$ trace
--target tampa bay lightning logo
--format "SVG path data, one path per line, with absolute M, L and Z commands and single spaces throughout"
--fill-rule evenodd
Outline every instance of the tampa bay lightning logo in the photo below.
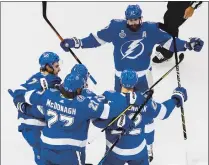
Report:
M 120 51 L 122 55 L 123 56 L 121 60 L 123 60 L 125 58 L 131 59 L 135 59 L 139 56 L 144 52 L 144 45 L 141 41 L 144 39 L 139 39 L 137 40 L 131 40 L 124 43 L 121 47 Z

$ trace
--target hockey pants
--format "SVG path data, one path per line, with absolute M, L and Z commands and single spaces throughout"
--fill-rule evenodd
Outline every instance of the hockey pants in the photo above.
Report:
M 22 130 L 22 134 L 24 138 L 27 142 L 33 149 L 35 161 L 37 165 L 41 165 L 40 162 L 40 154 L 41 150 L 40 141 L 41 130 L 40 129 L 30 128 L 25 128 Z
M 67 149 L 69 150 L 55 150 L 43 147 L 41 151 L 42 165 L 85 165 L 85 151 L 81 152 L 73 150 Z
M 125 165 L 123 164 L 128 163 L 128 165 L 149 165 L 148 156 L 149 155 L 146 155 L 142 158 L 138 160 L 131 160 L 127 161 L 119 159 L 115 156 L 111 154 L 109 154 L 106 158 L 102 164 L 103 165 Z

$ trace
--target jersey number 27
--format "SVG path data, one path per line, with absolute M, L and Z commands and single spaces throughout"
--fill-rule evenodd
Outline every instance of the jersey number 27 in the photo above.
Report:
M 47 111 L 47 115 L 51 117 L 52 118 L 49 118 L 48 122 L 48 126 L 50 129 L 52 125 L 59 121 L 64 123 L 64 126 L 71 126 L 74 122 L 74 117 L 63 115 L 65 114 L 57 114 L 57 112 L 50 109 L 48 110 Z

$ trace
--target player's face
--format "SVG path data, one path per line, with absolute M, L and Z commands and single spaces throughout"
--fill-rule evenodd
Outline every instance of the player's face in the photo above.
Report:
M 58 73 L 59 73 L 61 69 L 60 68 L 59 62 L 55 62 L 52 66 L 53 66 L 55 76 L 56 75 L 58 75 Z
M 132 31 L 136 32 L 139 28 L 141 24 L 141 18 L 137 18 L 139 19 L 128 19 L 127 22 L 128 28 Z

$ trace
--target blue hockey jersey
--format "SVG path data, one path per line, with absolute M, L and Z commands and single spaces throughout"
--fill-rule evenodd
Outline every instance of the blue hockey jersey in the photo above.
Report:
M 32 76 L 23 84 L 21 84 L 20 89 L 27 90 L 34 90 L 32 89 L 41 90 L 42 88 L 42 87 L 40 83 L 40 79 L 43 78 L 47 81 L 48 85 L 49 88 L 55 86 L 53 85 L 61 83 L 61 79 L 57 76 L 52 74 L 43 74 L 42 72 L 38 72 Z M 21 131 L 25 128 L 28 128 L 41 129 L 46 125 L 45 121 L 40 118 L 34 118 L 33 116 L 27 115 L 23 113 L 20 111 L 18 111 L 18 123 L 19 121 L 18 131 L 22 132 Z M 42 108 L 43 107 L 34 105 L 36 106 L 26 105 L 28 106 L 24 107 L 28 109 L 28 111 L 32 111 L 33 109 L 42 110 Z M 18 96 L 18 92 L 16 92 L 15 94 L 14 92 L 14 96 L 15 98 L 17 94 Z
M 43 134 L 41 135 L 41 139 L 44 147 L 58 150 L 69 149 L 79 150 L 81 151 L 85 148 L 87 140 L 87 136 L 89 124 L 89 120 L 96 118 L 106 119 L 115 117 L 121 112 L 125 109 L 124 104 L 120 104 L 119 102 L 111 102 L 106 104 L 102 103 L 98 96 L 93 97 L 90 99 L 82 95 L 78 95 L 73 99 L 68 99 L 62 96 L 62 94 L 56 89 L 49 89 L 44 92 L 36 91 L 33 90 L 29 91 L 25 91 L 18 95 L 17 101 L 22 102 L 26 102 L 31 105 L 40 105 L 43 107 L 43 111 L 36 110 L 24 112 L 28 115 L 31 115 L 35 117 L 40 117 L 42 114 L 42 119 L 45 119 L 47 123 L 47 126 L 43 128 Z M 88 91 L 85 92 L 88 93 Z
M 163 45 L 164 43 L 169 50 L 173 51 L 173 44 L 172 37 L 167 33 L 159 29 L 157 23 L 147 22 L 143 22 L 140 28 L 137 32 L 133 32 L 128 29 L 127 26 L 126 20 L 119 20 L 113 19 L 108 26 L 94 34 L 91 33 L 88 37 L 81 39 L 82 48 L 91 48 L 100 46 L 106 43 L 112 43 L 114 46 L 114 60 L 116 72 L 116 76 L 120 77 L 121 71 L 122 71 L 128 68 L 132 69 L 136 71 L 139 77 L 145 75 L 147 71 L 150 67 L 150 57 L 153 48 L 155 44 L 159 44 Z M 176 38 L 177 44 L 177 51 L 184 51 L 187 49 L 183 46 L 187 42 Z
M 110 154 L 112 154 L 120 159 L 128 161 L 129 160 L 135 160 L 144 157 L 145 154 L 147 154 L 145 135 L 144 133 L 145 125 L 150 118 L 155 118 L 164 119 L 168 118 L 171 113 L 175 107 L 175 102 L 171 99 L 168 100 L 162 103 L 163 104 L 157 103 L 151 99 L 142 110 L 140 114 L 137 117 L 134 122 L 135 124 L 135 128 L 131 130 L 128 134 L 125 134 L 115 146 Z M 127 99 L 125 94 L 117 92 L 110 92 L 106 91 L 104 94 L 106 100 L 113 102 L 120 102 L 123 106 L 127 107 L 129 104 L 127 103 Z M 105 131 L 106 135 L 106 145 L 107 149 L 110 148 L 117 138 L 119 133 L 121 133 L 121 131 L 113 130 L 109 129 Z M 93 124 L 98 127 L 103 128 L 111 121 L 109 120 L 104 120 L 96 119 L 98 120 L 94 120 Z M 144 102 L 145 98 L 146 97 L 142 96 L 140 92 L 136 92 L 136 100 L 135 104 L 139 106 Z M 134 114 L 138 109 L 138 107 L 133 107 L 125 113 L 128 115 L 130 119 L 134 116 Z

